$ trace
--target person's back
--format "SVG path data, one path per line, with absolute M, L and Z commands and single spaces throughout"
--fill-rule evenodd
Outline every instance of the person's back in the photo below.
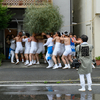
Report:
M 84 76 L 85 74 L 87 79 L 88 85 L 88 90 L 91 91 L 92 91 L 91 85 L 92 85 L 91 75 L 92 71 L 92 61 L 91 57 L 92 59 L 91 54 L 93 47 L 93 46 L 87 43 L 88 39 L 89 38 L 85 35 L 82 35 L 81 38 L 83 43 L 82 44 L 77 46 L 76 49 L 77 54 L 78 52 L 80 63 L 81 61 L 81 64 L 79 68 L 78 72 L 80 79 L 80 81 L 82 88 L 78 90 L 80 91 L 85 91 L 85 83 Z
M 22 62 L 24 62 L 23 52 L 22 39 L 22 32 L 19 32 L 18 36 L 16 37 L 15 38 L 16 44 L 16 48 L 15 53 L 17 62 L 15 63 L 18 64 L 19 63 L 18 54 L 19 53 L 20 53 L 22 58 Z
M 61 42 L 60 37 L 58 36 L 54 37 L 56 38 L 56 42 L 62 43 Z
M 70 45 L 70 38 L 66 36 L 64 39 L 64 42 L 65 46 L 68 45 Z
M 37 38 L 36 40 L 35 35 L 32 35 L 31 40 L 32 41 L 37 42 Z
M 21 36 L 17 36 L 16 38 L 15 36 L 16 42 L 22 42 L 22 37 Z
M 92 72 L 92 59 L 91 54 L 93 46 L 91 44 L 85 43 L 86 44 L 82 43 L 83 44 L 79 45 L 76 47 L 79 51 L 78 50 L 79 54 L 78 52 L 79 56 L 79 59 L 82 63 L 78 71 L 79 74 L 87 74 Z

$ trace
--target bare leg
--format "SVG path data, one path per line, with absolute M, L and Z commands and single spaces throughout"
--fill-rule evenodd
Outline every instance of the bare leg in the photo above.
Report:
M 55 64 L 57 64 L 56 56 L 53 55 L 52 58 Z
M 34 53 L 33 56 L 33 60 L 36 60 L 36 57 Z
M 18 59 L 18 55 L 19 54 L 15 53 L 16 61 Z
M 70 54 L 69 56 L 68 54 L 68 58 L 72 64 L 73 61 Z
M 57 57 L 58 63 L 62 63 L 60 61 L 60 57 L 58 55 Z
M 36 57 L 38 63 L 39 61 L 39 54 L 36 54 Z
M 68 56 L 66 57 L 65 58 L 68 65 L 69 63 Z
M 30 55 L 26 54 L 24 55 L 26 60 L 25 65 L 28 65 L 29 63 L 29 57 L 28 56 Z
M 65 65 L 66 63 L 65 56 L 63 54 L 61 58 L 63 62 Z
M 44 55 L 43 53 L 44 63 L 46 63 L 45 53 Z
M 53 69 L 56 69 L 60 67 L 57 65 L 57 63 L 56 56 L 54 55 L 53 54 L 52 58 L 55 64 L 53 67 Z
M 22 53 L 21 54 L 21 58 L 24 59 L 24 57 Z
M 21 54 L 22 62 L 24 62 L 24 57 L 22 53 Z
M 58 65 L 60 69 L 62 66 L 60 61 L 60 57 L 58 56 L 57 55 Z
M 37 55 L 33 54 L 33 61 L 34 59 L 33 64 L 36 64 L 36 56 Z
M 68 60 L 67 57 L 63 55 L 62 58 L 62 60 L 65 65 L 66 66 L 62 69 L 66 69 L 70 67 L 66 64 L 66 61 L 67 61 L 68 64 Z M 65 60 L 65 59 L 66 59 L 66 60 Z
M 30 64 L 29 62 L 28 66 L 32 66 L 32 55 L 34 54 L 30 53 L 29 56 Z
M 32 61 L 32 54 L 29 54 L 29 60 Z
M 68 56 L 66 57 L 65 58 L 68 65 L 68 68 L 71 68 L 69 62 Z
M 17 63 L 16 61 L 16 65 L 17 64 L 19 63 L 18 54 L 16 53 L 15 55 Z
M 27 53 L 26 56 L 26 60 L 30 59 L 29 58 Z

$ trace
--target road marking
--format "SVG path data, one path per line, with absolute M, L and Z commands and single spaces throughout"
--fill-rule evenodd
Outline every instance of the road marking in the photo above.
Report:
M 23 87 L 30 86 L 80 86 L 80 84 L 2 84 L 4 85 L 0 85 L 0 87 L 8 87 L 8 86 L 12 87 L 15 86 L 13 87 L 25 86 Z M 100 84 L 92 84 L 92 86 L 100 86 Z M 87 84 L 86 83 L 86 85 L 87 85 Z

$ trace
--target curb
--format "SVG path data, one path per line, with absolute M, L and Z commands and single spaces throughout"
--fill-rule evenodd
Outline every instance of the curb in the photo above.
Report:
M 0 84 L 31 84 L 35 83 L 36 85 L 36 83 L 47 84 L 65 84 L 70 83 L 71 84 L 80 83 L 80 80 L 78 79 L 76 80 L 37 80 L 31 81 L 33 80 L 23 81 L 0 81 Z M 92 77 L 92 82 L 95 83 L 100 83 L 100 77 L 94 77 L 93 79 Z M 86 79 L 85 78 L 85 80 L 86 80 Z

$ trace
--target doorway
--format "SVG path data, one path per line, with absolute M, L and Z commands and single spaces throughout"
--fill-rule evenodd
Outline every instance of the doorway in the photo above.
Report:
M 14 36 L 17 36 L 17 29 L 7 28 L 9 29 L 5 29 L 5 44 L 4 42 L 5 46 L 4 48 L 5 52 L 4 50 L 5 53 L 4 53 L 6 57 L 7 60 L 8 58 L 10 45 L 10 37 L 13 33 Z

